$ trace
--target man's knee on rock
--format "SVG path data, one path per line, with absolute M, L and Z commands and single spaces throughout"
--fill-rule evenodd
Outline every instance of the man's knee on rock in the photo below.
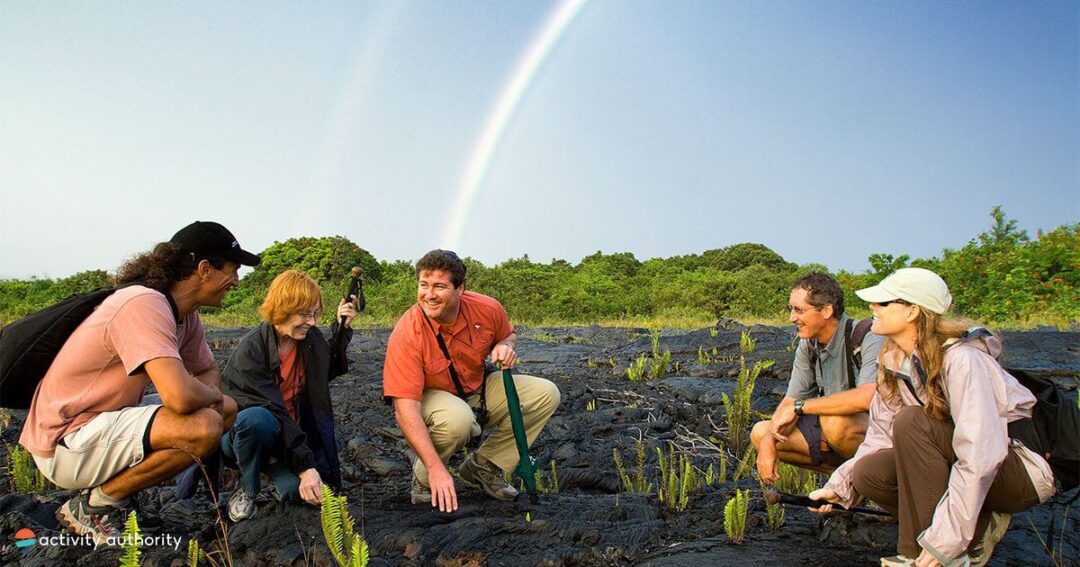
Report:
M 549 417 L 553 413 L 561 403 L 561 393 L 557 386 L 552 382 L 548 381 L 546 385 L 548 386 L 542 390 L 542 400 L 546 403 L 542 404 L 546 407 L 550 408 L 550 411 L 546 413 Z
M 753 425 L 751 433 L 751 440 L 753 445 L 758 446 L 763 438 L 767 435 L 770 435 L 771 421 L 769 420 L 764 420 L 756 423 Z

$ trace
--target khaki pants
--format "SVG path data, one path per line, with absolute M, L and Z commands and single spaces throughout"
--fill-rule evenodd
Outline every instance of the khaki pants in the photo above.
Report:
M 954 427 L 952 420 L 940 420 L 928 417 L 920 406 L 910 406 L 899 411 L 893 421 L 894 448 L 867 456 L 856 463 L 852 480 L 858 492 L 882 506 L 899 520 L 898 552 L 912 558 L 917 557 L 921 550 L 916 538 L 931 524 L 935 510 L 948 485 L 951 468 L 957 459 L 951 447 Z M 1010 449 L 993 482 L 984 502 L 975 531 L 975 539 L 969 546 L 969 551 L 979 542 L 992 512 L 1012 513 L 1025 510 L 1039 503 L 1039 496 L 1018 453 Z
M 464 400 L 452 393 L 441 390 L 425 390 L 421 404 L 421 414 L 427 426 L 433 444 L 444 464 L 454 454 L 465 446 L 471 437 L 482 433 L 471 408 L 479 406 L 479 394 Z M 486 375 L 488 421 L 487 427 L 496 429 L 476 451 L 504 471 L 512 471 L 517 465 L 519 458 L 511 425 L 501 371 Z M 561 395 L 556 385 L 549 380 L 517 373 L 514 379 L 521 406 L 528 444 L 532 444 L 560 403 Z M 428 471 L 420 459 L 415 459 L 414 475 L 427 486 Z

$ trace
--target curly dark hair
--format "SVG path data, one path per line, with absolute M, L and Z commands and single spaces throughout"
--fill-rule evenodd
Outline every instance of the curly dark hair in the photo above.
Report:
M 844 294 L 837 281 L 830 275 L 818 272 L 812 272 L 798 279 L 793 285 L 791 289 L 805 289 L 808 293 L 808 302 L 819 310 L 827 305 L 832 305 L 835 319 L 839 319 L 844 314 Z
M 118 270 L 113 280 L 116 286 L 132 283 L 137 283 L 164 293 L 170 289 L 174 284 L 187 278 L 195 271 L 200 261 L 206 259 L 215 269 L 222 269 L 226 260 L 216 256 L 200 256 L 194 253 L 181 251 L 179 245 L 169 242 L 163 242 L 156 245 L 151 251 L 135 256 L 124 263 Z
M 416 263 L 416 271 L 418 276 L 423 271 L 444 271 L 450 275 L 451 282 L 455 288 L 460 287 L 464 284 L 466 277 L 466 266 L 454 251 L 436 249 L 428 252 Z

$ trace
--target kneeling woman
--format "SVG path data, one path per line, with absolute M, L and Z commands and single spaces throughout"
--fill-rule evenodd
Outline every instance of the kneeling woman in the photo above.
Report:
M 344 333 L 343 340 L 326 340 L 316 325 L 322 311 L 321 292 L 316 282 L 305 274 L 289 269 L 275 278 L 260 309 L 264 321 L 244 337 L 228 361 L 222 374 L 222 391 L 236 399 L 239 409 L 233 428 L 221 438 L 221 449 L 225 464 L 238 468 L 240 485 L 230 498 L 227 506 L 229 516 L 234 522 L 249 518 L 255 512 L 254 497 L 260 490 L 260 473 L 266 473 L 275 485 L 281 500 L 301 500 L 314 506 L 321 503 L 323 482 L 335 488 L 341 484 L 329 380 L 348 371 L 345 349 L 352 336 L 351 323 L 357 313 L 353 303 L 343 301 L 339 304 L 332 334 Z M 338 327 L 341 317 L 345 318 L 345 328 Z
M 834 472 L 826 485 L 809 496 L 848 506 L 865 496 L 884 507 L 899 520 L 898 557 L 882 559 L 882 565 L 963 565 L 985 562 L 1008 526 L 1009 514 L 1027 509 L 1053 496 L 1054 482 L 1049 465 L 1042 457 L 1009 438 L 1008 425 L 1015 421 L 1029 418 L 1036 398 L 994 360 L 1002 348 L 999 339 L 983 331 L 977 338 L 965 337 L 965 325 L 942 318 L 952 301 L 945 282 L 932 271 L 909 267 L 895 272 L 876 286 L 855 292 L 869 303 L 874 316 L 872 331 L 887 338 L 880 355 L 877 393 L 871 402 L 869 430 L 855 455 Z M 817 511 L 832 510 L 828 504 Z

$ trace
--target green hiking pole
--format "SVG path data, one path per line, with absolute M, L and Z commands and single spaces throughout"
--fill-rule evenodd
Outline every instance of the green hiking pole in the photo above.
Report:
M 519 399 L 511 370 L 504 367 L 502 371 L 504 388 L 513 432 L 519 455 L 519 462 L 514 471 L 515 475 L 521 478 L 529 494 L 530 501 L 535 504 L 538 500 L 538 495 L 535 477 L 536 472 L 535 463 L 529 453 L 528 443 Z

